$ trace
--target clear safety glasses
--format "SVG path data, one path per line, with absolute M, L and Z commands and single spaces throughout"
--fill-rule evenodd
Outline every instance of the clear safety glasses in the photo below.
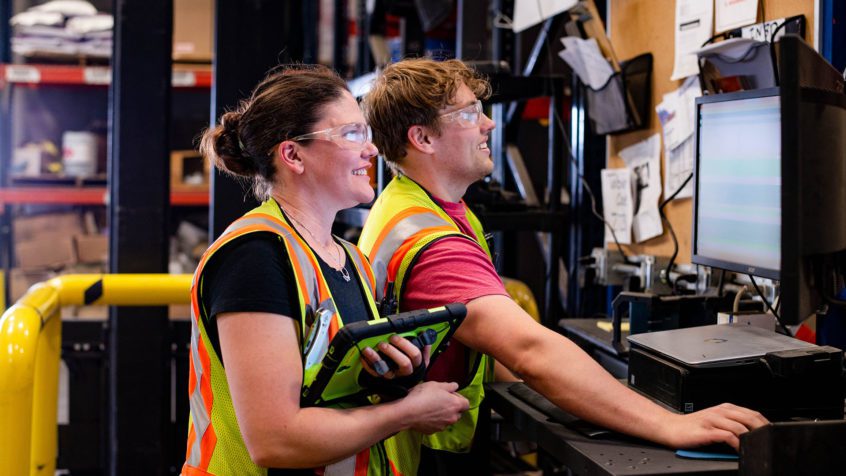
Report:
M 333 142 L 340 147 L 345 149 L 356 150 L 363 148 L 368 142 L 372 142 L 372 131 L 369 125 L 361 123 L 350 123 L 301 135 L 290 139 L 292 141 L 299 141 L 313 139 L 319 139 Z
M 441 118 L 446 122 L 456 122 L 461 128 L 469 128 L 477 126 L 480 122 L 483 112 L 481 101 L 477 100 L 475 103 L 454 111 L 440 115 Z

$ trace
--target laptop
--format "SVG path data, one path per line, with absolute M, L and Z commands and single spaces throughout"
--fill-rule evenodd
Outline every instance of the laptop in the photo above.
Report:
M 707 368 L 732 366 L 752 363 L 767 353 L 780 351 L 813 348 L 818 346 L 800 340 L 762 329 L 742 324 L 724 324 L 703 326 L 638 334 L 629 336 L 628 340 L 632 349 L 641 349 L 667 358 L 693 368 Z

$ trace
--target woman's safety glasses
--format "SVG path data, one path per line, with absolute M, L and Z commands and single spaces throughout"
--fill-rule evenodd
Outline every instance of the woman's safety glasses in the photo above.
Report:
M 314 139 L 319 139 L 333 142 L 341 148 L 353 150 L 358 150 L 364 147 L 367 143 L 372 141 L 372 132 L 370 126 L 362 123 L 350 123 L 301 135 L 290 139 L 292 141 L 298 141 Z
M 471 128 L 478 125 L 483 112 L 481 101 L 479 100 L 472 104 L 452 112 L 446 113 L 439 116 L 446 122 L 456 122 L 461 128 Z

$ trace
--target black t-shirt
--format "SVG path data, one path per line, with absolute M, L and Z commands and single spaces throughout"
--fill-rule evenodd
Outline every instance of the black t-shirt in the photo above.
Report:
M 202 305 L 207 311 L 204 323 L 209 338 L 218 356 L 221 357 L 216 315 L 227 312 L 263 312 L 277 314 L 299 320 L 299 301 L 295 279 L 284 243 L 278 235 L 268 232 L 254 232 L 238 238 L 224 246 L 211 257 L 205 268 L 200 296 Z M 370 309 L 350 257 L 346 257 L 345 268 L 352 279 L 348 282 L 344 280 L 341 272 L 329 266 L 315 253 L 316 257 L 336 305 L 345 323 L 370 319 Z
M 299 321 L 299 301 L 296 283 L 286 248 L 279 235 L 268 232 L 254 232 L 235 239 L 213 254 L 205 268 L 200 296 L 202 307 L 208 311 L 204 318 L 204 326 L 214 349 L 223 363 L 224 357 L 221 353 L 216 317 L 219 313 L 232 312 L 263 312 L 277 314 Z M 347 283 L 341 272 L 329 266 L 315 253 L 316 257 L 338 310 L 346 323 L 370 319 L 370 307 L 367 303 L 364 291 L 350 257 L 346 257 L 345 268 L 352 279 Z M 298 470 L 269 468 L 268 476 L 285 476 L 314 475 L 314 471 L 309 469 Z

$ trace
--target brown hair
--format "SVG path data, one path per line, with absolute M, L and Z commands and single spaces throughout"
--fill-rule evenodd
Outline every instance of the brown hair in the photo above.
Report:
M 363 106 L 366 119 L 373 129 L 374 143 L 393 166 L 399 165 L 406 155 L 407 131 L 413 125 L 424 125 L 440 135 L 440 125 L 438 118 L 441 109 L 452 104 L 460 84 L 465 84 L 479 99 L 485 99 L 490 96 L 490 86 L 487 80 L 459 60 L 436 61 L 429 59 L 422 58 L 405 60 L 387 66 L 374 82 L 370 91 L 363 100 Z
M 322 108 L 327 104 L 338 99 L 347 88 L 346 83 L 334 72 L 323 65 L 282 65 L 271 71 L 256 87 L 249 98 L 241 102 L 236 110 L 227 112 L 220 117 L 220 125 L 205 130 L 200 143 L 200 151 L 216 167 L 250 184 L 257 199 L 262 200 L 269 198 L 277 168 L 273 159 L 275 146 L 286 139 L 310 132 L 315 123 L 319 121 Z

